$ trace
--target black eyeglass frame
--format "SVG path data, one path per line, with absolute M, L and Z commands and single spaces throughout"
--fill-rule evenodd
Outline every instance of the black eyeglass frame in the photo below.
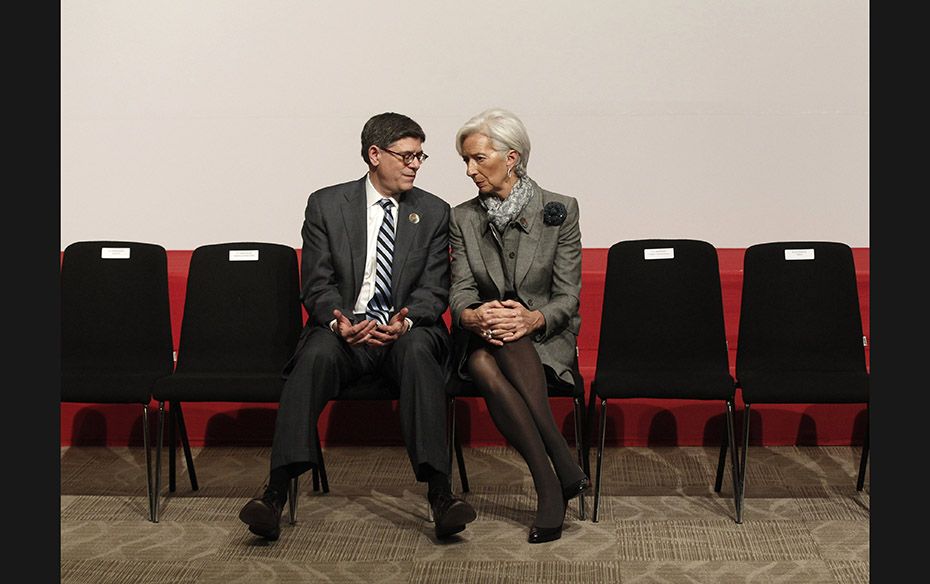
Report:
M 423 164 L 429 157 L 425 152 L 413 153 L 399 153 L 386 148 L 379 147 L 379 149 L 389 153 L 397 157 L 402 160 L 404 164 L 409 166 L 415 160 Z

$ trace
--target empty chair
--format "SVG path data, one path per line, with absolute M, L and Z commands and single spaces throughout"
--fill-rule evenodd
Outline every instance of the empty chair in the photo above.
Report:
M 816 241 L 788 241 L 757 244 L 747 248 L 745 252 L 736 363 L 736 376 L 745 406 L 743 418 L 744 434 L 741 469 L 741 499 L 745 491 L 746 463 L 750 432 L 750 407 L 755 404 L 814 403 L 864 403 L 868 413 L 869 393 L 869 376 L 866 366 L 859 298 L 852 250 L 844 243 Z M 868 455 L 868 429 L 860 459 L 857 490 L 862 490 Z
M 63 253 L 60 276 L 61 304 L 61 402 L 72 402 L 137 404 L 141 406 L 143 440 L 145 451 L 149 519 L 155 521 L 155 501 L 152 475 L 148 420 L 148 407 L 155 381 L 171 374 L 174 364 L 169 304 L 166 250 L 161 245 L 126 241 L 81 241 L 67 246 Z
M 709 242 L 686 239 L 644 239 L 618 242 L 609 248 L 596 370 L 590 400 L 599 399 L 600 415 L 593 521 L 597 522 L 602 484 L 602 458 L 605 444 L 608 400 L 626 398 L 720 400 L 725 413 L 714 490 L 720 492 L 726 460 L 726 450 L 730 448 L 736 522 L 742 522 L 738 483 L 738 458 L 735 446 L 733 418 L 735 383 L 729 369 L 717 251 Z
M 159 403 L 159 447 L 156 458 L 155 521 L 158 521 L 161 447 L 166 401 L 179 427 L 193 490 L 198 488 L 181 407 L 181 402 L 278 402 L 284 381 L 282 370 L 294 351 L 302 324 L 299 294 L 297 255 L 293 248 L 274 243 L 234 242 L 200 246 L 193 251 L 188 275 L 176 370 L 171 376 L 161 379 L 154 388 L 153 396 Z M 170 445 L 172 480 L 173 476 L 175 443 L 171 438 Z M 168 489 L 174 491 L 173 479 Z

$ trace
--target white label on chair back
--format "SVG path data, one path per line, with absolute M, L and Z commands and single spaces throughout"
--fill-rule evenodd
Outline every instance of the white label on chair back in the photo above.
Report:
M 258 261 L 259 257 L 259 250 L 229 250 L 229 261 Z
M 101 259 L 130 259 L 130 248 L 114 248 L 103 247 L 101 250 Z
M 814 249 L 784 249 L 785 260 L 814 260 Z
M 674 259 L 674 248 L 652 248 L 650 249 L 644 249 L 644 260 L 665 259 Z

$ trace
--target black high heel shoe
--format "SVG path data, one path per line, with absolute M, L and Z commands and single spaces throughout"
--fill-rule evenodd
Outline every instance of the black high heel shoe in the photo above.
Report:
M 556 540 L 560 538 L 562 533 L 563 525 L 558 525 L 560 526 L 549 528 L 532 526 L 529 532 L 528 541 L 530 544 L 543 543 Z
M 577 481 L 563 488 L 563 499 L 566 503 L 572 499 L 589 490 L 591 485 L 590 480 L 586 475 Z
M 528 543 L 534 544 L 539 543 L 543 543 L 560 539 L 563 530 L 564 520 L 567 509 L 567 501 L 564 501 L 562 523 L 555 527 L 538 527 L 535 525 L 531 526 L 528 537 Z

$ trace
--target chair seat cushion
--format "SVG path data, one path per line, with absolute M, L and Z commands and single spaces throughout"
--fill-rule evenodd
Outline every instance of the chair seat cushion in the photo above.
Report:
M 161 379 L 156 383 L 153 393 L 154 398 L 159 401 L 206 402 L 214 401 L 243 402 L 278 402 L 285 381 L 283 375 L 266 373 L 259 374 L 251 373 L 175 373 L 172 375 Z
M 113 403 L 130 403 L 149 404 L 153 386 L 157 379 L 167 376 L 164 372 L 112 373 L 85 373 L 63 372 L 61 376 L 61 402 Z
M 735 381 L 727 372 L 670 371 L 629 371 L 619 372 L 613 371 L 600 375 L 596 374 L 592 386 L 592 391 L 602 398 L 635 398 L 733 400 L 735 392 Z
M 399 393 L 394 384 L 384 377 L 376 375 L 366 375 L 355 382 L 343 388 L 339 391 L 334 399 L 339 400 L 378 400 L 399 399 Z
M 869 399 L 869 380 L 868 373 L 862 372 L 834 371 L 812 371 L 802 372 L 764 371 L 740 372 L 739 379 L 743 401 L 749 403 L 867 403 Z
M 572 386 L 565 383 L 554 375 L 549 368 L 546 369 L 547 385 L 547 391 L 548 397 L 584 397 L 584 386 L 583 379 L 579 373 L 573 373 L 573 376 L 576 380 L 576 384 Z M 453 372 L 446 386 L 446 392 L 449 397 L 481 397 L 481 393 L 473 382 L 464 380 Z

